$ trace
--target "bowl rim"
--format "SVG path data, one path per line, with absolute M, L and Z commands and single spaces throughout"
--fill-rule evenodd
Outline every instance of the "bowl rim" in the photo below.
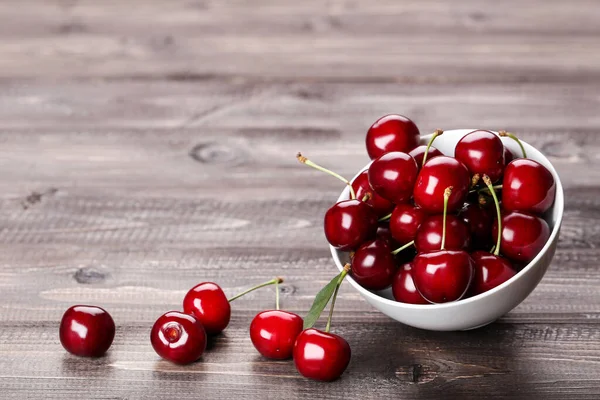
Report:
M 520 139 L 521 142 L 527 150 L 533 149 L 543 157 L 547 163 L 556 183 L 556 191 L 555 198 L 552 208 L 560 207 L 556 220 L 551 233 L 544 246 L 534 259 L 532 260 L 516 274 L 508 280 L 497 286 L 483 293 L 468 298 L 446 303 L 414 304 L 400 302 L 383 297 L 366 289 L 361 286 L 348 274 L 347 278 L 351 284 L 356 289 L 364 296 L 393 307 L 417 310 L 436 310 L 455 307 L 475 302 L 484 298 L 491 296 L 509 286 L 516 281 L 521 278 L 529 271 L 534 268 L 549 249 L 559 234 L 562 223 L 564 211 L 564 193 L 562 183 L 558 174 L 554 166 L 543 153 L 528 143 Z M 329 245 L 333 260 L 340 273 L 343 268 L 343 265 L 338 254 L 338 250 L 331 245 Z M 349 187 L 346 186 L 338 198 L 336 202 L 349 199 Z M 478 129 L 455 129 L 443 131 L 446 133 L 461 131 L 465 132 L 463 136 Z M 351 182 L 355 180 L 361 173 L 369 168 L 373 161 L 373 159 L 352 178 Z M 431 138 L 432 134 L 420 136 L 420 144 L 426 142 Z M 497 135 L 499 134 L 495 131 L 489 131 Z

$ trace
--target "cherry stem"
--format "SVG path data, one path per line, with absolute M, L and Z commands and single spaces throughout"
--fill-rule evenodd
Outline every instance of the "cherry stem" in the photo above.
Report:
M 362 202 L 366 202 L 372 198 L 372 196 L 370 192 L 367 192 L 363 197 L 361 200 Z M 350 187 L 352 188 L 351 185 Z
M 330 307 L 327 323 L 325 330 L 327 334 L 330 330 L 332 317 L 335 304 L 339 289 L 344 279 L 349 272 L 351 268 L 351 266 L 348 262 L 344 267 L 342 273 L 339 278 L 333 295 L 332 300 Z
M 475 187 L 478 183 L 480 179 L 480 174 L 476 173 L 478 174 L 473 175 L 471 182 L 471 188 Z
M 441 250 L 445 250 L 446 229 L 447 209 L 449 199 L 452 192 L 453 188 L 451 185 L 450 187 L 446 188 L 444 192 L 444 197 L 443 218 L 442 238 L 441 243 Z
M 493 254 L 498 256 L 500 252 L 500 247 L 502 232 L 502 227 L 501 214 L 499 202 L 490 178 L 486 175 L 484 175 L 483 178 L 485 184 L 487 185 L 494 200 L 497 212 L 498 226 L 497 242 Z
M 477 192 L 480 193 L 485 191 L 489 192 L 489 188 L 488 187 L 484 187 L 484 188 L 470 190 L 469 193 L 473 193 Z M 497 190 L 499 189 L 503 189 L 503 185 L 501 184 L 499 185 L 494 185 L 493 188 Z
M 276 281 L 275 285 L 276 297 L 276 302 L 275 300 L 276 306 L 276 310 L 278 310 L 280 309 L 279 298 L 279 281 Z
M 435 139 L 439 136 L 443 134 L 443 130 L 437 129 L 432 135 L 431 139 L 429 141 L 423 156 L 422 166 L 424 166 L 427 160 L 429 151 Z
M 508 137 L 516 141 L 519 146 L 520 147 L 523 154 L 523 158 L 527 158 L 526 150 L 525 149 L 522 143 L 517 137 L 517 136 L 511 133 L 510 133 L 503 130 L 498 132 L 499 136 L 504 137 Z
M 351 199 L 356 199 L 356 195 L 354 190 L 350 182 L 346 179 L 340 175 L 317 164 L 313 162 L 305 157 L 299 152 L 295 155 L 299 162 L 309 166 L 322 172 L 324 172 L 340 180 L 346 184 L 349 188 L 351 196 Z
M 414 240 L 410 242 L 391 252 L 391 254 L 395 255 L 404 250 L 414 245 Z
M 278 284 L 283 282 L 283 278 L 279 277 L 277 277 L 269 281 L 262 283 L 244 291 L 233 297 L 227 300 L 231 302 L 255 290 L 269 285 Z
M 389 214 L 384 216 L 379 219 L 378 222 L 381 222 L 386 221 L 390 219 L 392 215 L 392 213 Z

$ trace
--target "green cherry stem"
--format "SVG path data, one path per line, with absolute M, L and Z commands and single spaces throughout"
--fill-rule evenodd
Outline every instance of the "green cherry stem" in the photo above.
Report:
M 395 255 L 407 248 L 408 248 L 414 245 L 414 240 L 410 242 L 391 252 L 391 254 Z
M 255 290 L 269 285 L 278 284 L 283 282 L 283 278 L 279 277 L 277 277 L 269 281 L 262 283 L 244 291 L 233 297 L 227 300 L 231 302 Z
M 279 281 L 276 281 L 275 285 L 276 299 L 276 310 L 278 310 L 280 309 L 279 298 Z
M 484 182 L 488 187 L 493 198 L 495 203 L 497 214 L 498 223 L 498 227 L 497 242 L 493 251 L 494 255 L 498 256 L 500 252 L 500 248 L 502 232 L 502 221 L 500 207 L 499 202 L 490 178 L 486 174 L 483 177 Z
M 327 323 L 325 330 L 327 334 L 330 330 L 332 317 L 335 304 L 339 289 L 344 279 L 349 272 L 351 268 L 350 264 L 345 264 L 342 273 L 339 278 L 335 289 L 330 307 Z
M 356 195 L 354 190 L 350 182 L 346 179 L 340 175 L 333 171 L 327 169 L 313 162 L 305 157 L 299 152 L 295 155 L 299 162 L 309 166 L 320 171 L 328 174 L 340 180 L 349 186 L 350 193 L 351 195 L 351 199 L 356 199 Z
M 390 219 L 392 215 L 392 213 L 389 214 L 382 217 L 377 221 L 381 222 L 386 221 Z
M 424 166 L 427 160 L 429 151 L 435 139 L 439 136 L 443 134 L 443 130 L 437 129 L 432 135 L 431 139 L 429 141 L 423 156 L 423 159 L 422 166 Z
M 512 139 L 517 142 L 517 143 L 520 147 L 523 154 L 523 158 L 527 158 L 526 150 L 525 149 L 522 143 L 517 137 L 517 136 L 511 133 L 502 130 L 498 132 L 499 136 L 504 137 L 508 137 Z
M 443 218 L 442 236 L 441 245 L 441 250 L 445 250 L 446 229 L 447 209 L 449 198 L 451 195 L 453 188 L 451 185 L 450 187 L 446 188 L 444 192 Z

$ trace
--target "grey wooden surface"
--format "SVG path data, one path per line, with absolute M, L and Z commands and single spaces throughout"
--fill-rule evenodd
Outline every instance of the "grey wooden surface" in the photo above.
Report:
M 381 1 L 225 1 L 28 1 L 3 1 L 0 11 L 0 398 L 408 398 L 600 398 L 600 44 L 600 4 L 596 1 Z M 317 291 L 335 272 L 322 231 L 322 216 L 342 188 L 337 182 L 298 164 L 294 156 L 298 150 L 349 177 L 368 161 L 363 141 L 367 127 L 378 117 L 394 111 L 412 117 L 423 131 L 476 127 L 512 130 L 550 156 L 566 187 L 566 213 L 557 255 L 545 278 L 529 298 L 498 322 L 473 332 L 435 333 L 405 327 L 376 312 L 346 283 L 341 290 L 333 329 L 350 341 L 354 356 L 343 378 L 329 385 L 308 381 L 298 376 L 291 362 L 271 362 L 260 357 L 249 342 L 248 325 L 255 312 L 273 306 L 273 289 L 256 292 L 234 304 L 231 326 L 213 342 L 201 362 L 183 368 L 159 360 L 149 344 L 149 327 L 162 312 L 179 308 L 186 289 L 203 280 L 217 281 L 230 294 L 276 275 L 284 276 L 282 307 L 304 315 Z M 117 323 L 116 339 L 107 357 L 95 360 L 78 359 L 65 353 L 58 340 L 58 323 L 65 309 L 75 303 L 97 304 L 109 310 Z

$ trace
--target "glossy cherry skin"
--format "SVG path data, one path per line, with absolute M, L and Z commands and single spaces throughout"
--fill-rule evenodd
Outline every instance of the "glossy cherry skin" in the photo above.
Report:
M 463 251 L 449 250 L 441 250 L 433 252 L 417 254 L 413 262 L 413 278 L 415 286 L 422 296 L 431 303 L 442 303 L 454 301 L 461 299 L 466 293 L 472 280 L 474 273 L 474 265 L 473 261 L 467 252 Z
M 324 227 L 325 235 L 329 243 L 334 247 L 343 251 L 347 251 L 355 249 L 366 241 L 375 237 L 378 225 L 378 219 L 377 215 L 371 206 L 357 199 L 338 202 L 326 212 L 324 220 Z
M 478 130 L 467 134 L 457 143 L 455 150 L 455 158 L 467 166 L 472 175 L 478 174 L 483 175 L 488 175 L 492 182 L 498 181 L 502 175 L 505 164 L 504 155 L 504 146 L 501 140 L 498 136 L 491 132 L 483 130 Z
M 389 223 L 386 221 L 381 221 L 378 225 L 377 233 L 376 234 L 376 238 L 386 241 L 390 247 L 390 248 L 394 249 L 401 246 L 392 236 Z
M 491 235 L 493 219 L 497 214 L 492 215 L 488 209 L 482 207 L 477 204 L 467 203 L 458 215 L 468 227 L 471 235 L 471 247 L 475 249 L 489 249 L 492 245 L 492 235 Z
M 198 319 L 191 315 L 175 311 L 170 311 L 158 318 L 153 327 L 150 335 L 151 343 L 154 349 L 159 356 L 174 363 L 181 364 L 188 364 L 198 360 L 206 349 L 207 337 L 204 328 Z
M 183 301 L 184 313 L 194 315 L 203 326 L 208 335 L 216 335 L 225 329 L 229 324 L 231 313 L 231 309 L 230 304 L 225 294 L 218 284 L 210 282 L 205 282 L 197 285 L 188 291 Z
M 418 229 L 423 222 L 428 218 L 428 214 L 419 208 L 409 204 L 398 204 L 392 213 L 389 223 L 391 235 L 399 244 L 405 244 L 414 240 Z
M 392 292 L 395 300 L 399 302 L 413 304 L 429 304 L 429 302 L 423 298 L 414 285 L 412 274 L 412 263 L 406 263 L 398 269 L 394 277 L 392 285 Z
M 423 222 L 417 231 L 415 239 L 415 248 L 420 253 L 440 250 L 442 241 L 443 219 L 443 215 L 436 215 L 428 218 Z M 465 250 L 469 248 L 471 235 L 468 227 L 460 218 L 453 215 L 446 215 L 446 237 L 445 248 L 449 250 Z
M 415 160 L 406 153 L 400 152 L 390 152 L 374 160 L 369 169 L 368 176 L 370 185 L 375 192 L 384 198 L 395 204 L 400 204 L 408 201 L 412 198 L 412 193 L 418 173 L 418 167 Z
M 394 209 L 394 204 L 377 194 L 370 186 L 368 179 L 368 170 L 365 170 L 358 175 L 352 182 L 352 186 L 355 192 L 357 199 L 362 200 L 367 193 L 370 193 L 370 198 L 365 202 L 372 206 L 379 218 L 389 214 Z
M 289 312 L 278 310 L 262 311 L 255 316 L 250 325 L 250 337 L 254 346 L 260 354 L 267 358 L 282 360 L 291 358 L 293 354 L 293 349 L 296 339 L 303 329 L 303 319 L 296 314 Z
M 115 324 L 109 313 L 100 307 L 85 305 L 77 305 L 69 308 L 64 314 L 61 321 L 59 331 L 60 341 L 63 347 L 70 353 L 78 356 L 91 357 L 100 357 L 109 349 L 113 341 L 115 334 Z
M 394 257 L 391 253 L 393 250 L 387 241 L 377 239 L 365 243 L 357 249 L 352 259 L 352 266 L 351 273 L 354 280 L 366 289 L 379 290 L 386 288 L 391 285 L 396 268 Z
M 419 169 L 422 167 L 424 155 L 427 148 L 427 145 L 421 145 L 407 153 L 414 158 L 417 163 Z M 427 161 L 428 161 L 435 157 L 443 155 L 443 153 L 436 148 L 431 146 L 428 153 Z
M 448 202 L 448 212 L 456 211 L 462 207 L 469 191 L 471 180 L 469 172 L 466 166 L 454 158 L 445 156 L 439 156 L 432 159 L 425 164 L 418 175 L 413 194 L 415 204 L 430 214 L 440 214 L 443 212 L 444 196 L 444 191 L 452 185 L 453 189 Z
M 394 151 L 409 152 L 419 145 L 420 134 L 419 130 L 413 121 L 401 115 L 386 115 L 375 122 L 368 131 L 366 137 L 366 147 L 370 158 L 375 159 L 385 154 Z
M 511 260 L 519 263 L 529 263 L 542 249 L 549 238 L 550 234 L 550 229 L 545 220 L 534 215 L 525 213 L 515 212 L 508 212 L 503 214 L 502 219 L 501 253 Z M 492 237 L 493 241 L 497 241 L 498 227 L 497 221 L 494 221 L 492 229 Z
M 294 346 L 293 357 L 296 368 L 301 375 L 308 378 L 321 381 L 332 381 L 340 377 L 347 367 L 351 358 L 351 350 L 347 341 L 340 336 L 311 328 L 303 331 L 298 337 Z
M 545 167 L 536 161 L 529 159 L 516 159 L 507 166 L 504 172 L 502 195 L 503 209 L 510 211 L 530 212 L 540 214 L 548 210 L 554 202 L 556 191 L 556 183 L 550 171 Z
M 507 165 L 511 162 L 516 158 L 512 152 L 511 150 L 506 147 L 504 147 L 504 155 L 505 165 Z
M 485 251 L 477 251 L 471 254 L 475 268 L 475 274 L 469 293 L 474 296 L 485 292 L 505 282 L 514 276 L 516 273 L 510 261 L 503 257 L 497 256 Z

